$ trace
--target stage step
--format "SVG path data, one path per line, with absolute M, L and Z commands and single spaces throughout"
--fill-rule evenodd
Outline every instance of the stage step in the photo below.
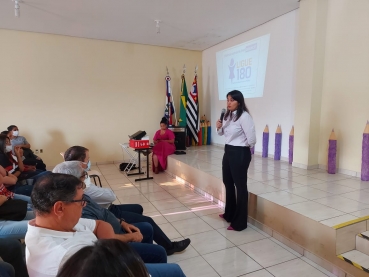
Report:
M 347 252 L 337 256 L 339 258 L 347 262 L 361 270 L 362 270 L 367 273 L 369 273 L 369 255 L 367 255 L 357 250 L 354 250 Z
M 357 235 L 356 238 L 356 250 L 357 250 L 369 256 L 369 231 L 367 231 Z

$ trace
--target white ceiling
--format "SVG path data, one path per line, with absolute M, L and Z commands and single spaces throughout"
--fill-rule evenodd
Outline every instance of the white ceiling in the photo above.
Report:
M 203 50 L 253 28 L 270 20 L 295 9 L 299 6 L 298 0 L 162 0 L 24 0 L 20 5 L 20 18 L 14 17 L 14 2 L 10 0 L 0 0 L 0 28 L 71 36 L 78 37 L 118 41 L 163 46 L 193 50 Z M 154 19 L 160 19 L 161 33 L 157 34 Z

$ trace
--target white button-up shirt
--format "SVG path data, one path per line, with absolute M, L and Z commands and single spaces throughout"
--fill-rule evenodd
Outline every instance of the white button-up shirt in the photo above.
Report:
M 237 121 L 232 120 L 236 117 L 237 111 L 234 111 L 229 115 L 227 120 L 223 119 L 222 126 L 220 129 L 217 129 L 217 133 L 222 136 L 223 134 L 225 137 L 225 144 L 235 146 L 252 147 L 256 144 L 256 140 L 255 127 L 253 120 L 249 113 L 248 114 L 245 110 Z
M 35 226 L 34 220 L 29 221 L 28 226 L 28 230 L 25 238 L 26 248 L 26 261 L 28 272 L 30 277 L 55 277 L 57 274 L 59 269 L 68 259 L 70 257 L 82 248 L 86 246 L 91 246 L 97 239 L 93 232 L 96 226 L 96 220 L 84 219 L 82 217 L 74 228 L 74 232 L 64 232 L 52 230 Z
M 112 189 L 99 187 L 92 183 L 90 177 L 87 177 L 84 182 L 86 186 L 86 188 L 84 191 L 84 193 L 101 206 L 105 208 L 109 207 L 110 204 L 116 200 L 116 196 L 114 192 L 111 190 Z

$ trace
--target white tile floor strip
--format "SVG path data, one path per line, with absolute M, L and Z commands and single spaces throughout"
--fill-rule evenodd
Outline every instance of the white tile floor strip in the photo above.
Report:
M 238 276 L 257 277 L 290 277 L 294 276 L 303 277 L 308 276 L 321 277 L 333 275 L 274 238 L 252 225 L 242 232 L 226 231 L 227 224 L 217 215 L 223 211 L 172 177 L 164 173 L 153 175 L 154 179 L 149 181 L 134 182 L 134 178 L 127 177 L 119 171 L 119 164 L 107 164 L 92 167 L 102 173 L 101 180 L 104 187 L 109 187 L 115 191 L 118 197 L 115 204 L 140 203 L 144 208 L 144 214 L 153 218 L 170 239 L 181 239 L 185 237 L 191 238 L 192 244 L 185 252 L 167 257 L 169 262 L 176 262 L 181 266 L 187 277 L 217 277 L 221 276 L 234 277 Z M 256 184 L 263 184 L 259 187 L 255 186 L 261 196 L 292 208 L 312 218 L 324 220 L 326 224 L 330 224 L 329 219 L 335 222 L 347 212 L 352 212 L 349 217 L 358 213 L 358 208 L 369 212 L 367 203 L 359 202 L 360 198 L 354 193 L 350 194 L 345 200 L 335 196 L 340 193 L 349 193 L 361 188 L 368 189 L 366 185 L 356 180 L 353 184 L 346 180 L 345 174 L 334 178 L 325 177 L 320 170 L 313 171 L 293 168 L 281 163 L 273 165 L 273 161 L 254 158 L 252 165 L 254 169 L 253 177 Z M 206 151 L 198 151 L 199 167 L 205 170 L 215 168 L 204 164 L 210 163 L 219 168 L 218 171 L 208 171 L 211 175 L 221 178 L 220 162 L 223 151 L 214 151 L 210 153 Z M 311 209 L 308 203 L 314 203 L 326 209 L 321 215 L 318 211 L 313 211 L 309 214 L 305 209 Z M 342 200 L 346 205 L 353 204 L 351 209 L 344 206 L 344 211 L 336 210 L 336 203 Z M 331 192 L 329 185 L 333 182 L 341 187 L 335 193 Z M 191 154 L 179 159 L 193 161 Z M 297 190 L 302 187 L 311 188 Z

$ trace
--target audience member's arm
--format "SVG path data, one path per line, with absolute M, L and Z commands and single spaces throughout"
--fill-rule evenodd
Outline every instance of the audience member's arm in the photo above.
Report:
M 135 226 L 128 223 L 124 221 L 123 221 L 121 222 L 120 223 L 121 227 L 128 233 L 139 232 L 141 231 Z M 119 218 L 118 220 L 120 221 Z
M 7 201 L 8 200 L 6 196 L 2 195 L 0 195 L 0 206 L 6 202 L 4 201 Z M 0 183 L 3 183 L 3 178 L 1 174 L 0 175 Z
M 4 204 L 8 199 L 6 196 L 2 195 L 0 195 L 0 206 Z
M 2 176 L 6 176 L 7 174 L 6 175 L 6 170 L 4 169 L 5 168 L 0 165 L 0 175 Z
M 18 145 L 17 146 L 24 148 L 30 148 L 31 147 L 29 143 L 28 144 L 24 144 Z
M 94 233 L 98 239 L 118 239 L 124 242 L 141 242 L 143 238 L 142 235 L 139 231 L 137 232 L 130 233 L 124 234 L 115 234 L 113 229 L 112 226 L 108 223 L 100 220 L 96 220 L 96 226 L 94 232 Z
M 8 185 L 12 185 L 16 184 L 17 180 L 18 180 L 16 176 L 8 172 L 0 165 L 0 176 L 2 176 L 2 182 L 1 181 L 0 183 L 3 183 L 6 187 Z
M 18 161 L 18 166 L 20 171 L 24 171 L 24 165 L 22 160 L 23 152 L 22 148 L 20 146 L 16 146 L 14 149 L 14 151 Z
M 18 178 L 14 175 L 10 173 L 8 173 L 8 176 L 4 176 L 3 179 L 3 183 L 5 186 L 14 185 L 15 185 L 18 180 Z

